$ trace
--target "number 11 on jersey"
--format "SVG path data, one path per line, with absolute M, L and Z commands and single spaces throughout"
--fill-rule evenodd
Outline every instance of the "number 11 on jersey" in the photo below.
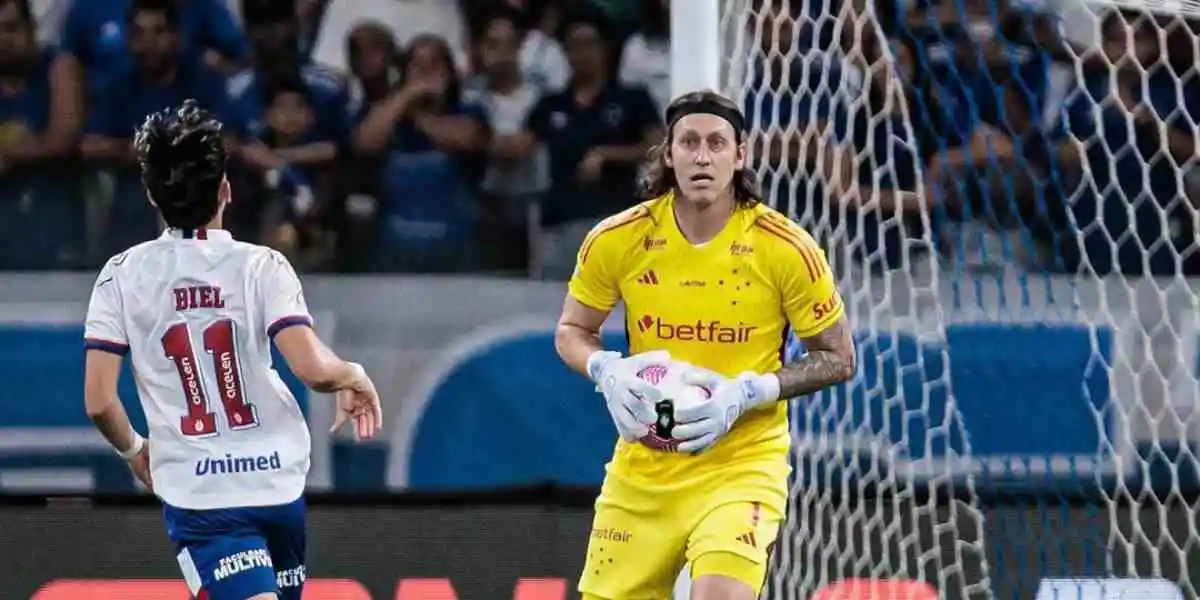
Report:
M 246 402 L 235 342 L 235 325 L 232 319 L 224 319 L 215 322 L 204 328 L 202 335 L 204 350 L 209 354 L 218 385 L 217 389 L 230 429 L 236 431 L 258 426 L 257 416 L 253 405 Z M 177 323 L 166 330 L 161 340 L 164 353 L 176 365 L 187 405 L 187 414 L 181 418 L 181 431 L 185 436 L 204 437 L 219 435 L 216 426 L 216 414 L 210 411 L 203 374 L 193 347 L 189 324 Z

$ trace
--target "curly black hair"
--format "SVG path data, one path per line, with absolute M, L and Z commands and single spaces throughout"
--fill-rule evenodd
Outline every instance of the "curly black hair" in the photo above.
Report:
M 176 109 L 167 109 L 149 115 L 136 133 L 134 142 L 141 170 L 142 181 L 168 226 L 175 228 L 201 228 L 214 218 L 219 208 L 219 192 L 225 176 L 227 153 L 222 134 L 223 126 L 194 100 L 189 99 Z

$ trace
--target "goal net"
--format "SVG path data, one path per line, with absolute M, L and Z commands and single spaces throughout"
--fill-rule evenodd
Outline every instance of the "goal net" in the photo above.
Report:
M 1109 587 L 1148 585 L 1151 578 L 1196 598 L 1200 572 L 1196 454 L 1197 284 L 1186 275 L 1200 273 L 1194 244 L 1200 195 L 1196 120 L 1200 118 L 1200 45 L 1190 0 L 1145 0 L 1132 4 L 1004 0 L 721 0 L 722 86 L 743 105 L 752 128 L 751 155 L 768 201 L 805 226 L 827 249 L 857 335 L 861 369 L 851 385 L 793 404 L 794 474 L 789 519 L 777 543 L 767 596 L 780 599 L 839 598 L 832 590 L 850 580 L 917 582 L 903 589 L 948 598 L 1087 598 L 1084 579 Z

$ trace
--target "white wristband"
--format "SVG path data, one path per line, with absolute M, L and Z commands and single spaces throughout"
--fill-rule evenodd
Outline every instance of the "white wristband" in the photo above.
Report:
M 759 375 L 757 379 L 758 386 L 764 396 L 762 404 L 778 401 L 780 397 L 781 391 L 781 384 L 777 375 L 773 373 L 766 373 L 768 374 Z
M 134 458 L 143 450 L 145 443 L 145 439 L 141 435 L 134 432 L 134 440 L 132 446 L 128 449 L 124 451 L 114 448 L 114 451 L 124 460 L 128 461 Z
M 618 352 L 603 350 L 596 350 L 587 358 L 586 367 L 589 377 L 598 384 L 603 369 L 611 360 L 622 357 Z

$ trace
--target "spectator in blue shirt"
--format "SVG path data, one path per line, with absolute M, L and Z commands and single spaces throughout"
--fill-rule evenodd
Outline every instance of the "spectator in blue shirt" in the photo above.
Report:
M 988 71 L 984 54 L 996 32 L 982 32 L 963 17 L 987 20 L 993 7 L 989 3 L 941 0 L 918 4 L 898 30 L 902 54 L 911 55 L 914 64 L 906 70 L 907 104 L 913 135 L 912 141 L 921 165 L 926 208 L 930 211 L 931 236 L 942 250 L 959 260 L 991 267 L 1011 261 L 1017 254 L 1007 239 L 1011 230 L 1021 236 L 1037 202 L 1036 179 L 1031 175 L 1019 150 L 1021 134 L 1014 125 L 1020 119 L 1022 129 L 1031 126 L 1028 102 L 1020 103 L 1020 80 L 1009 72 L 1007 58 L 995 74 Z M 1022 108 L 1019 115 L 988 121 L 987 116 L 1004 113 L 1008 108 Z M 993 241 L 1004 243 L 1005 247 L 989 249 Z
M 452 53 L 444 40 L 434 35 L 421 35 L 413 39 L 403 54 L 396 84 L 388 95 L 363 109 L 363 116 L 354 133 L 354 147 L 362 155 L 377 155 L 389 151 L 404 152 L 420 152 L 437 149 L 456 155 L 474 155 L 482 150 L 486 132 L 486 116 L 481 106 L 464 103 L 462 96 L 462 86 L 454 66 Z
M 28 0 L 1 0 L 0 5 L 0 176 L 13 173 L 26 166 L 67 156 L 73 149 L 82 125 L 81 86 L 77 64 L 54 49 L 40 47 L 35 36 Z
M 217 111 L 223 100 L 224 77 L 203 65 L 200 58 L 185 52 L 180 14 L 173 0 L 133 0 L 126 24 L 128 51 L 133 60 L 125 66 L 123 71 L 113 74 L 107 87 L 96 92 L 102 99 L 89 114 L 86 131 L 81 147 L 84 158 L 130 169 L 136 165 L 131 137 L 147 115 L 182 103 L 187 99 L 196 99 L 206 110 Z
M 360 24 L 353 28 L 347 37 L 347 54 L 349 66 L 352 76 L 353 95 L 358 96 L 357 100 L 365 107 L 384 99 L 393 92 L 401 77 L 401 69 L 404 58 L 390 29 L 383 23 L 368 21 Z
M 295 167 L 307 188 L 299 190 L 302 195 L 276 195 L 279 201 L 267 203 L 256 222 L 246 225 L 260 229 L 265 243 L 282 251 L 307 268 L 321 268 L 327 263 L 331 232 L 324 227 L 330 209 L 329 202 L 334 195 L 334 170 L 331 165 L 313 165 Z M 258 140 L 274 152 L 285 156 L 290 153 L 312 151 L 311 133 L 316 123 L 314 104 L 310 90 L 301 78 L 276 79 L 265 91 L 266 105 L 264 120 L 265 127 Z M 258 193 L 270 194 L 270 190 L 264 190 Z M 331 145 L 334 142 L 318 142 Z
M 111 73 L 105 88 L 94 93 L 98 99 L 88 117 L 85 135 L 80 146 L 81 155 L 95 164 L 116 169 L 117 183 L 102 246 L 106 255 L 118 252 L 129 246 L 153 237 L 158 225 L 155 211 L 145 200 L 136 168 L 136 157 L 132 147 L 132 136 L 147 115 L 182 103 L 189 98 L 197 100 L 205 109 L 216 110 L 222 101 L 223 77 L 202 64 L 200 56 L 185 54 L 181 17 L 174 0 L 132 0 L 130 11 L 124 24 L 129 55 L 133 61 L 123 66 L 124 71 Z
M 311 170 L 328 168 L 334 164 L 347 137 L 353 110 L 344 79 L 335 72 L 305 62 L 298 50 L 297 36 L 299 31 L 294 0 L 243 0 L 243 17 L 253 49 L 253 66 L 231 77 L 226 88 L 226 97 L 220 114 L 225 124 L 233 156 L 252 186 L 264 181 L 270 187 L 295 200 L 294 208 L 302 214 L 316 205 L 306 200 L 313 197 Z M 282 148 L 272 148 L 262 141 L 267 131 L 266 112 L 268 91 L 279 81 L 300 81 L 307 89 L 307 98 L 311 103 L 313 120 L 297 144 Z M 247 226 L 258 222 L 264 207 L 247 201 L 231 207 L 234 222 L 240 221 Z
M 63 161 L 74 151 L 83 113 L 80 75 L 76 62 L 38 44 L 28 0 L 0 0 L 0 262 L 11 268 L 37 268 L 59 266 L 80 258 L 78 244 L 82 239 L 82 208 L 78 191 L 63 187 L 72 177 L 62 177 Z
M 419 270 L 470 268 L 477 259 L 470 255 L 478 217 L 476 188 L 483 171 L 489 132 L 484 108 L 463 102 L 462 89 L 447 41 L 435 35 L 420 35 L 411 40 L 403 55 L 396 84 L 387 96 L 363 107 L 363 116 L 353 135 L 353 148 L 362 157 L 385 157 L 383 170 L 379 175 L 379 197 L 386 256 L 399 256 L 401 261 L 388 266 Z
M 875 35 L 837 39 L 836 16 L 851 8 L 838 1 L 810 0 L 804 3 L 761 3 L 750 27 L 761 31 L 761 47 L 744 100 L 751 131 L 750 142 L 767 198 L 773 205 L 795 217 L 826 245 L 832 261 L 884 269 L 904 266 L 906 238 L 919 232 L 921 204 L 916 196 L 917 160 L 906 141 L 905 120 L 899 116 L 899 97 L 883 98 L 884 90 L 898 91 L 896 71 L 875 69 L 872 85 L 864 86 L 843 67 L 855 61 L 840 53 L 849 44 L 860 44 L 874 65 L 889 61 L 887 52 Z M 901 51 L 901 63 L 913 69 L 913 52 Z M 884 16 L 893 15 L 893 8 L 881 7 Z
M 807 145 L 802 175 L 795 184 L 795 201 L 780 207 L 801 213 L 825 244 L 833 264 L 855 264 L 874 271 L 906 267 L 911 254 L 926 248 L 911 242 L 923 232 L 922 212 L 928 209 L 916 193 L 920 172 L 919 141 L 912 138 L 908 121 L 900 108 L 914 105 L 914 89 L 911 84 L 917 68 L 911 45 L 899 44 L 891 50 L 898 68 L 884 75 L 895 80 L 871 87 L 867 101 L 857 106 L 833 105 L 829 123 L 823 123 L 819 142 Z
M 1192 127 L 1200 117 L 1200 82 L 1179 76 L 1194 67 L 1196 58 L 1190 51 L 1165 61 L 1154 22 L 1127 12 L 1110 18 L 1104 29 L 1104 48 L 1110 58 L 1131 58 L 1143 68 L 1152 70 L 1150 76 L 1144 78 L 1137 66 L 1128 63 L 1114 76 L 1106 70 L 1087 74 L 1064 108 L 1057 157 L 1064 179 L 1064 194 L 1070 198 L 1075 236 L 1063 248 L 1067 270 L 1106 273 L 1169 275 L 1200 273 L 1200 260 L 1189 250 L 1195 244 L 1194 209 L 1183 179 L 1174 164 L 1184 165 L 1197 156 Z M 1125 24 L 1136 23 L 1131 40 Z
M 132 58 L 128 51 L 128 16 L 134 5 L 134 0 L 76 0 L 63 23 L 61 42 L 62 49 L 74 56 L 84 66 L 89 87 L 94 90 L 107 88 L 110 79 L 128 72 Z M 225 60 L 235 64 L 244 63 L 249 54 L 249 47 L 240 27 L 224 0 L 184 0 L 176 2 L 183 42 L 183 52 L 189 61 L 202 59 L 205 51 L 212 49 Z
M 342 259 L 341 270 L 360 271 L 370 268 L 372 264 L 378 219 L 379 176 L 384 162 L 383 154 L 368 155 L 356 153 L 352 160 L 344 161 L 344 176 L 342 180 L 346 194 L 343 209 L 334 216 L 338 221 L 338 256 Z M 347 36 L 347 57 L 351 74 L 348 110 L 355 111 L 354 123 L 372 106 L 388 97 L 400 82 L 403 58 L 391 30 L 383 23 L 368 20 L 356 25 Z
M 1018 103 L 1040 124 L 1048 93 L 1051 64 L 1055 48 L 1060 47 L 1058 19 L 1050 13 L 1051 8 L 1036 5 L 1028 1 L 1017 4 L 1006 0 L 995 5 L 996 15 L 992 18 L 999 25 L 984 28 L 988 36 L 979 43 L 980 51 L 976 53 L 977 61 L 967 66 L 992 73 L 993 85 L 977 92 L 984 98 L 985 119 L 1003 129 L 1006 125 L 1002 109 L 1005 104 Z M 1009 99 L 1004 98 L 1005 93 L 1014 94 Z

